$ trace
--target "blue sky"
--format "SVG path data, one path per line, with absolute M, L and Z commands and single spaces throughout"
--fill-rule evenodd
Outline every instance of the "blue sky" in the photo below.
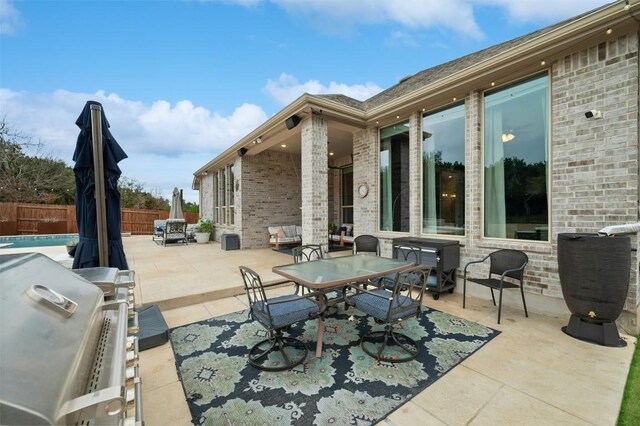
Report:
M 535 30 L 608 3 L 600 0 L 315 0 L 32 1 L 0 0 L 0 114 L 11 127 L 45 143 L 56 157 L 70 164 L 78 131 L 74 123 L 88 99 L 102 102 L 113 134 L 130 157 L 120 163 L 124 176 L 141 181 L 148 190 L 169 198 L 174 185 L 183 188 L 187 201 L 197 201 L 197 191 L 190 191 L 193 172 L 305 92 L 314 93 L 341 93 L 363 100 L 395 84 L 402 77 Z

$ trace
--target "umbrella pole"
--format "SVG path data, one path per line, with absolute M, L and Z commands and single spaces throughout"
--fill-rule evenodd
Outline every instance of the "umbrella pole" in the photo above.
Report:
M 102 267 L 108 267 L 108 247 L 106 217 L 105 193 L 104 172 L 103 149 L 101 118 L 102 107 L 98 105 L 91 105 L 91 115 L 93 148 L 93 155 L 95 182 L 96 222 L 99 253 L 99 265 Z

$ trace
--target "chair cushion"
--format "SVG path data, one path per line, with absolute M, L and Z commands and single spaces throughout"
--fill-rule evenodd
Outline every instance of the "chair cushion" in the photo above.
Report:
M 393 294 L 388 291 L 382 290 L 376 290 L 372 292 L 384 297 L 379 297 L 366 293 L 362 293 L 350 299 L 351 303 L 358 309 L 371 316 L 380 320 L 386 321 L 389 306 L 389 298 Z M 395 297 L 392 303 L 392 311 L 391 320 L 394 321 L 416 314 L 421 306 L 406 296 L 400 295 Z
M 295 225 L 285 225 L 287 226 L 282 226 L 282 227 L 284 231 L 285 237 L 292 238 L 297 237 L 298 233 Z
M 268 229 L 269 234 L 271 235 L 278 234 L 280 228 L 282 227 L 278 226 L 269 226 Z
M 281 328 L 288 325 L 317 316 L 319 311 L 318 305 L 307 298 L 302 298 L 295 295 L 286 295 L 269 299 L 269 309 L 271 314 L 272 324 L 273 328 Z M 253 312 L 257 319 L 267 327 L 270 325 L 266 314 L 263 302 L 256 302 Z M 288 301 L 287 303 L 283 303 L 273 304 L 273 302 Z

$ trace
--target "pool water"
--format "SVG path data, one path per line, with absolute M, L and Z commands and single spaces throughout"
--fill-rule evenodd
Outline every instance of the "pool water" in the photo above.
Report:
M 26 248 L 33 247 L 56 246 L 64 246 L 69 241 L 73 241 L 77 242 L 79 238 L 78 234 L 58 234 L 56 235 L 33 235 L 11 236 L 0 236 L 0 247 L 5 248 Z

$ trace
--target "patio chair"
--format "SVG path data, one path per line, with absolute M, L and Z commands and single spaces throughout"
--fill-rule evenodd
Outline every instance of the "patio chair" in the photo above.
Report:
M 393 328 L 403 320 L 414 316 L 418 318 L 421 313 L 421 305 L 430 269 L 418 266 L 397 274 L 396 283 L 392 289 L 382 288 L 371 290 L 360 287 L 355 288 L 357 293 L 355 296 L 349 296 L 348 301 L 350 305 L 370 316 L 379 323 L 384 324 L 384 331 L 372 331 L 361 337 L 360 346 L 364 352 L 380 361 L 395 363 L 405 362 L 415 359 L 419 351 L 419 346 L 413 339 Z
M 248 267 L 240 266 L 240 270 L 249 302 L 251 317 L 267 329 L 269 333 L 269 337 L 255 344 L 249 351 L 248 362 L 255 368 L 266 371 L 281 371 L 291 369 L 303 362 L 307 355 L 307 348 L 304 342 L 298 339 L 283 336 L 283 332 L 297 322 L 318 317 L 320 313 L 318 304 L 312 300 L 317 296 L 314 292 L 303 295 L 285 295 L 271 298 L 267 298 L 262 282 L 258 274 Z
M 323 251 L 321 245 L 310 244 L 294 247 L 292 250 L 292 255 L 295 263 L 299 263 L 303 262 L 312 261 L 324 258 Z M 294 282 L 295 286 L 295 294 L 300 294 L 301 291 L 304 295 L 304 287 L 300 286 L 299 283 Z
M 468 268 L 473 264 L 478 264 L 490 259 L 490 264 L 488 278 L 469 278 L 470 281 L 490 288 L 494 306 L 496 306 L 496 302 L 494 294 L 494 289 L 499 290 L 498 317 L 497 323 L 500 325 L 503 290 L 505 288 L 520 288 L 522 300 L 526 318 L 528 315 L 523 288 L 523 283 L 524 269 L 528 262 L 528 256 L 522 251 L 510 249 L 501 249 L 491 253 L 480 260 L 468 262 L 465 266 L 464 271 L 463 298 L 463 309 L 466 305 L 466 288 Z
M 152 240 L 154 241 L 158 240 L 162 240 L 165 226 L 166 226 L 166 220 L 162 220 L 158 219 L 154 220 Z
M 324 258 L 323 251 L 321 245 L 317 244 L 309 244 L 295 247 L 292 249 L 292 253 L 295 263 L 298 263 L 307 261 L 311 261 Z
M 168 243 L 172 243 L 183 242 L 184 244 L 188 244 L 187 233 L 186 231 L 187 227 L 186 221 L 183 219 L 167 219 L 162 238 L 164 247 Z
M 408 243 L 404 243 L 402 244 L 394 244 L 392 257 L 395 259 L 413 262 L 416 267 L 422 265 L 422 251 L 420 246 Z M 396 280 L 397 274 L 392 274 L 373 281 L 373 282 L 392 290 L 396 284 Z M 404 286 L 407 283 L 399 283 Z M 409 276 L 406 278 L 410 278 L 413 276 Z
M 374 236 L 370 235 L 360 235 L 355 237 L 353 247 L 353 254 L 364 253 L 375 253 L 378 257 L 380 254 L 380 244 L 378 238 Z

